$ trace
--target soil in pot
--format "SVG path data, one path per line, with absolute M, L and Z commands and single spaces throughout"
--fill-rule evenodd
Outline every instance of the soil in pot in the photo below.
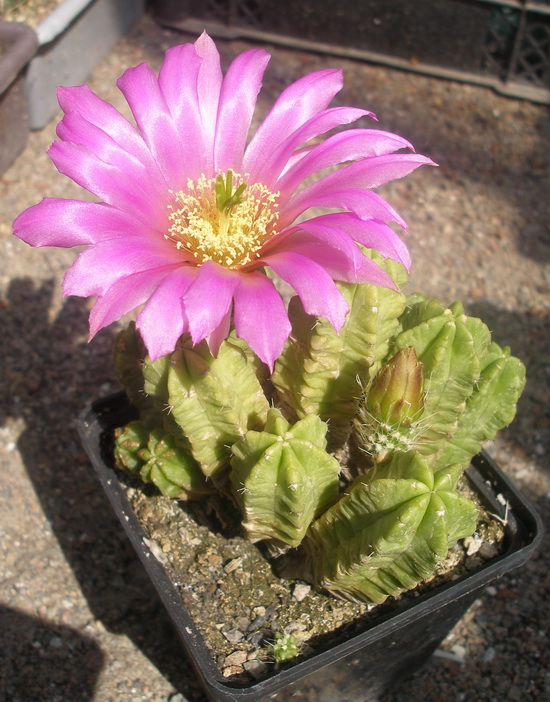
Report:
M 389 598 L 384 604 L 373 607 L 338 600 L 313 590 L 307 583 L 278 578 L 259 549 L 240 535 L 237 520 L 229 521 L 225 509 L 221 522 L 220 511 L 204 502 L 175 500 L 159 495 L 152 486 L 143 486 L 121 470 L 116 472 L 147 536 L 147 544 L 156 558 L 163 564 L 202 634 L 224 677 L 237 684 L 247 684 L 267 676 L 282 665 L 290 665 L 326 647 L 368 628 L 376 618 L 396 608 L 404 599 L 414 598 L 440 584 L 469 572 L 500 553 L 504 545 L 504 529 L 501 521 L 495 518 L 481 505 L 477 535 L 458 544 L 431 580 L 398 598 Z M 297 657 L 283 664 L 276 662 L 273 641 L 284 634 L 297 649 Z M 476 500 L 476 495 L 465 478 L 462 489 Z

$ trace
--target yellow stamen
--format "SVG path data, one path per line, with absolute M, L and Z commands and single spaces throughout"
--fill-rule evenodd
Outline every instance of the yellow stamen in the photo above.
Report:
M 260 256 L 259 250 L 276 232 L 279 193 L 274 193 L 261 183 L 247 185 L 245 177 L 228 170 L 227 174 L 208 179 L 203 174 L 195 181 L 188 180 L 186 191 L 180 191 L 174 194 L 174 204 L 169 215 L 170 224 L 166 238 L 174 242 L 177 248 L 187 251 L 196 259 L 198 266 L 210 259 L 227 268 L 238 269 Z

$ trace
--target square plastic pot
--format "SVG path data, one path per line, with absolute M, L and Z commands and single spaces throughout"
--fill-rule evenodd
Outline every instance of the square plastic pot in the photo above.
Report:
M 139 19 L 144 10 L 145 0 L 65 0 L 35 29 L 39 42 L 39 49 L 29 66 L 26 79 L 26 89 L 29 106 L 29 124 L 31 129 L 41 129 L 54 117 L 58 109 L 56 86 L 69 86 L 83 83 L 94 68 L 108 53 L 118 40 L 128 32 L 133 23 Z
M 28 135 L 28 107 L 24 89 L 24 70 L 29 60 L 37 50 L 38 43 L 36 35 L 32 29 L 21 23 L 0 21 L 0 176 L 4 173 L 23 149 L 26 143 Z
M 540 541 L 542 534 L 541 521 L 533 508 L 489 457 L 483 453 L 476 456 L 466 475 L 492 513 L 499 515 L 506 525 L 505 551 L 475 571 L 436 588 L 412 601 L 405 601 L 395 609 L 369 621 L 367 629 L 344 640 L 335 640 L 334 645 L 291 667 L 245 687 L 232 686 L 222 675 L 164 568 L 151 552 L 145 542 L 146 536 L 136 518 L 113 469 L 112 448 L 112 430 L 134 419 L 136 414 L 123 393 L 96 403 L 79 417 L 78 427 L 82 442 L 112 505 L 120 521 L 164 604 L 186 652 L 202 682 L 209 699 L 218 702 L 319 699 L 321 694 L 334 687 L 333 700 L 366 701 L 387 690 L 423 664 L 476 598 L 481 590 L 494 579 L 523 564 Z

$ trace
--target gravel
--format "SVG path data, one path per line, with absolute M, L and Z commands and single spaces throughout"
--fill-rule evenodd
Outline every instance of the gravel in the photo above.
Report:
M 3 468 L 0 486 L 0 637 L 5 654 L 0 661 L 0 699 L 10 702 L 205 702 L 202 693 L 151 587 L 114 518 L 77 440 L 73 419 L 88 401 L 116 390 L 110 354 L 114 329 L 102 331 L 90 345 L 86 342 L 88 301 L 60 298 L 60 280 L 74 257 L 73 251 L 31 249 L 10 236 L 12 218 L 43 196 L 82 197 L 80 189 L 58 174 L 44 153 L 55 136 L 54 123 L 31 135 L 26 150 L 0 181 L 0 294 L 1 362 L 0 461 Z M 384 188 L 384 194 L 409 223 L 408 239 L 414 263 L 410 286 L 449 302 L 460 297 L 470 313 L 482 315 L 499 343 L 509 343 L 528 366 L 528 383 L 515 421 L 489 449 L 548 520 L 550 477 L 548 470 L 550 406 L 548 340 L 550 297 L 550 225 L 549 206 L 550 114 L 547 107 L 501 97 L 486 89 L 438 80 L 338 58 L 268 47 L 273 54 L 260 107 L 263 112 L 284 86 L 306 72 L 324 67 L 344 67 L 346 84 L 336 101 L 375 110 L 383 129 L 400 133 L 440 164 L 438 169 L 426 169 Z M 482 702 L 550 699 L 548 623 L 550 619 L 550 550 L 546 543 L 526 566 L 488 587 L 442 645 L 440 652 L 402 688 L 379 702 Z M 95 70 L 89 82 L 94 90 L 123 109 L 123 102 L 113 84 L 124 68 L 147 59 L 156 68 L 166 47 L 193 38 L 159 28 L 146 16 Z M 225 63 L 250 45 L 241 41 L 218 42 Z

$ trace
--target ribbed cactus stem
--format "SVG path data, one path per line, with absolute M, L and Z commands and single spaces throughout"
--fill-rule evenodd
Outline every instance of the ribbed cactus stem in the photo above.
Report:
M 335 458 L 326 453 L 326 424 L 314 415 L 309 415 L 291 426 L 277 409 L 270 409 L 264 432 L 248 431 L 244 437 L 233 446 L 231 481 L 235 499 L 242 510 L 245 528 L 252 541 L 267 540 L 275 550 L 299 545 L 310 523 L 337 499 L 339 465 Z
M 316 414 L 329 424 L 329 447 L 333 449 L 342 447 L 348 439 L 364 386 L 377 371 L 388 350 L 390 339 L 398 327 L 398 319 L 405 305 L 405 296 L 393 290 L 370 285 L 338 283 L 338 288 L 351 309 L 339 334 L 326 319 L 315 318 L 305 312 L 299 298 L 293 298 L 289 306 L 289 314 L 293 327 L 293 333 L 276 364 L 272 379 L 280 401 L 289 415 L 299 418 L 309 414 Z M 384 259 L 374 251 L 367 251 L 368 255 L 401 286 L 406 280 L 404 269 L 397 263 Z

